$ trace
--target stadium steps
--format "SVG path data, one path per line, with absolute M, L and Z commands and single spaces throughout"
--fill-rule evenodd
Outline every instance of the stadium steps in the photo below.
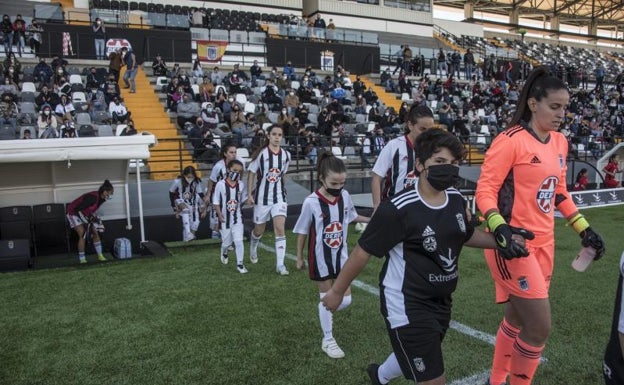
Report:
M 70 25 L 78 25 L 87 26 L 91 25 L 90 18 L 90 13 L 88 8 L 79 8 L 75 7 L 73 0 L 59 0 L 58 3 L 60 3 L 65 19 Z
M 122 95 L 125 105 L 132 114 L 132 118 L 138 131 L 147 131 L 155 135 L 159 142 L 152 150 L 149 158 L 150 179 L 157 180 L 171 180 L 180 174 L 180 164 L 179 143 L 173 140 L 181 137 L 178 133 L 177 127 L 171 121 L 158 99 L 158 95 L 154 93 L 153 85 L 151 84 L 142 67 L 140 67 L 135 79 L 136 87 L 136 93 L 129 93 L 127 89 L 122 89 Z M 197 164 L 193 163 L 191 152 L 183 146 L 181 160 L 182 166 L 192 165 L 197 168 Z M 121 77 L 126 70 L 122 69 Z
M 395 108 L 393 109 L 398 112 L 402 103 L 401 99 L 397 99 L 396 94 L 386 92 L 385 88 L 378 85 L 372 80 L 368 77 L 360 74 L 361 81 L 363 81 L 367 86 L 372 87 L 374 91 L 377 95 L 384 105 Z M 356 81 L 356 75 L 349 75 L 352 82 Z
M 445 38 L 439 34 L 434 32 L 434 38 L 441 42 L 449 48 L 455 50 L 459 52 L 463 55 L 466 51 L 465 49 L 453 43 Z
M 476 165 L 483 164 L 485 153 L 484 151 L 474 147 L 473 146 L 469 147 L 467 145 L 465 146 L 467 151 L 465 160 L 471 164 L 472 165 Z

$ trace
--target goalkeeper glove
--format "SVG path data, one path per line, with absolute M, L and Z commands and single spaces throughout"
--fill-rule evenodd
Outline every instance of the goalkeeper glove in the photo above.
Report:
M 605 250 L 605 246 L 604 241 L 600 235 L 593 231 L 588 222 L 582 214 L 578 213 L 568 221 L 573 228 L 578 233 L 581 238 L 581 242 L 583 247 L 592 247 L 596 251 L 596 255 L 594 261 L 600 259 L 604 254 Z
M 530 240 L 534 239 L 534 234 L 528 230 L 521 228 L 511 226 L 507 224 L 502 216 L 498 213 L 494 212 L 487 217 L 487 224 L 489 229 L 493 232 L 499 253 L 507 260 L 520 257 L 525 257 L 529 255 L 528 249 L 513 240 L 512 235 L 516 234 Z

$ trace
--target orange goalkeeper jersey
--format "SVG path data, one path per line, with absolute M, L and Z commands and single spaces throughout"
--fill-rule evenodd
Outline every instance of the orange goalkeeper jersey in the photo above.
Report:
M 506 130 L 497 136 L 486 153 L 476 191 L 476 202 L 479 209 L 484 214 L 493 209 L 497 209 L 509 224 L 525 228 L 534 232 L 537 238 L 536 243 L 545 237 L 552 237 L 554 226 L 554 212 L 556 207 L 567 217 L 575 212 L 576 208 L 567 190 L 566 183 L 567 158 L 568 144 L 566 138 L 558 132 L 551 132 L 548 139 L 544 142 L 540 141 L 531 128 L 518 125 Z

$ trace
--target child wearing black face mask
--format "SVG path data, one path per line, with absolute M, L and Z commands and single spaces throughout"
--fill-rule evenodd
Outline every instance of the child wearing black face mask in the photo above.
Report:
M 226 176 L 225 178 L 217 182 L 212 199 L 213 208 L 217 215 L 219 220 L 221 237 L 222 241 L 221 248 L 221 261 L 224 265 L 228 263 L 228 250 L 233 243 L 237 261 L 237 269 L 242 275 L 248 272 L 243 262 L 244 256 L 244 247 L 243 242 L 244 230 L 241 209 L 243 202 L 243 197 L 246 197 L 245 183 L 240 180 L 244 170 L 243 162 L 235 159 L 228 162 Z
M 349 194 L 343 187 L 346 179 L 346 169 L 342 160 L 328 153 L 322 153 L 318 160 L 318 177 L 321 187 L 307 197 L 302 206 L 301 213 L 295 226 L 293 232 L 298 234 L 297 243 L 297 268 L 301 269 L 305 266 L 303 258 L 303 251 L 306 238 L 310 235 L 310 245 L 308 258 L 310 279 L 317 282 L 321 300 L 331 287 L 333 281 L 338 275 L 347 259 L 348 254 L 346 242 L 348 235 L 348 227 L 350 222 L 358 222 L 367 223 L 370 218 L 359 215 L 356 210 Z M 332 314 L 319 303 L 318 310 L 323 335 L 321 348 L 331 358 L 344 358 L 344 353 L 335 340 L 332 333 Z M 346 308 L 351 302 L 350 289 L 347 289 L 341 306 L 338 310 Z
M 461 194 L 451 186 L 456 180 L 458 163 L 464 156 L 463 144 L 453 135 L 443 130 L 431 129 L 419 135 L 415 142 L 418 153 L 416 168 L 420 175 L 414 189 L 406 189 L 387 200 L 382 201 L 333 285 L 322 300 L 324 306 L 331 311 L 338 310 L 346 298 L 350 284 L 365 267 L 371 255 L 386 259 L 380 277 L 380 299 L 393 351 L 382 365 L 370 364 L 367 370 L 372 384 L 386 383 L 402 375 L 409 380 L 418 382 L 445 383 L 441 343 L 451 320 L 452 295 L 458 284 L 458 259 L 464 245 L 481 248 L 496 248 L 497 244 L 493 235 L 473 227 L 466 212 L 466 203 Z M 519 248 L 524 248 L 523 237 L 515 235 L 513 241 Z M 529 238 L 533 235 L 522 229 L 515 229 L 517 233 Z

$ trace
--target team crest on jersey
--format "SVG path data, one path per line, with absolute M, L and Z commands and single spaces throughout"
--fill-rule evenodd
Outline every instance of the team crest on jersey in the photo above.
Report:
M 267 173 L 266 180 L 271 183 L 275 183 L 276 182 L 280 179 L 281 171 L 279 168 L 270 168 Z
M 435 237 L 435 233 L 428 225 L 423 232 L 422 234 L 423 238 L 423 248 L 428 252 L 434 252 L 437 248 L 437 242 Z
M 466 227 L 464 219 L 462 214 L 457 212 L 456 217 L 459 228 L 461 232 L 466 233 Z
M 442 263 L 442 267 L 444 271 L 448 273 L 452 273 L 455 270 L 457 257 L 452 255 L 452 251 L 450 247 L 448 250 L 448 256 L 445 256 L 441 254 L 438 255 Z
M 415 185 L 417 178 L 416 174 L 414 170 L 413 170 L 409 172 L 404 179 L 404 189 L 408 189 L 414 186 L 416 186 Z
M 325 227 L 323 231 L 323 240 L 326 245 L 333 249 L 337 249 L 342 245 L 343 235 L 343 228 L 342 223 L 336 221 L 332 222 Z
M 187 191 L 182 194 L 182 198 L 186 201 L 189 201 L 191 198 L 191 193 L 188 191 Z
M 417 371 L 422 373 L 423 372 L 426 370 L 426 367 L 424 362 L 422 358 L 421 357 L 417 357 L 413 359 L 414 366 Z
M 553 199 L 555 192 L 556 185 L 558 184 L 558 178 L 554 176 L 549 176 L 542 182 L 536 196 L 537 204 L 541 211 L 545 213 L 549 213 L 552 209 Z
M 236 211 L 238 206 L 238 201 L 236 200 L 229 200 L 226 205 L 227 211 L 232 213 Z

